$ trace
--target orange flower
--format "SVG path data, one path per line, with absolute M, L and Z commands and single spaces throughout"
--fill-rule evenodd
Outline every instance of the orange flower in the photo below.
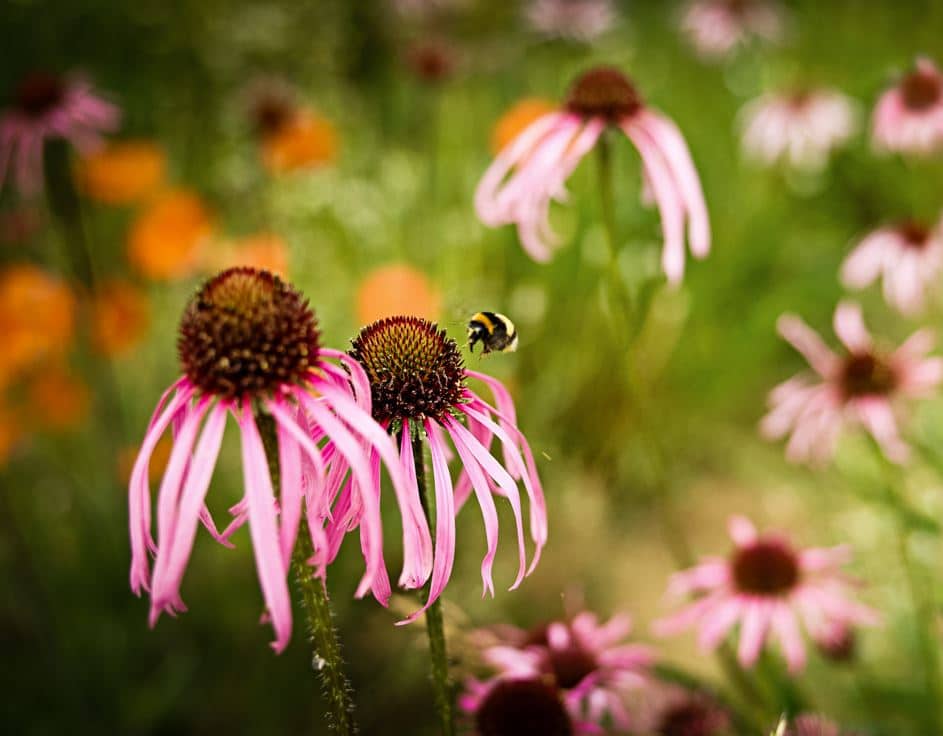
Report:
M 0 333 L 3 343 L 0 353 L 0 387 L 39 359 L 61 354 L 68 348 L 73 336 L 75 317 L 75 298 L 66 284 L 57 277 L 29 264 L 16 264 L 0 273 Z
M 57 431 L 75 429 L 84 422 L 88 415 L 91 401 L 89 387 L 64 365 L 52 364 L 31 380 L 26 393 L 30 407 L 29 416 L 33 417 L 37 428 Z
M 93 299 L 91 307 L 91 323 L 92 340 L 96 349 L 105 356 L 114 357 L 123 354 L 136 345 L 146 332 L 149 324 L 149 304 L 145 294 L 131 283 L 125 281 L 115 280 L 103 285 L 99 292 Z
M 141 201 L 157 191 L 164 181 L 166 169 L 166 157 L 164 151 L 154 142 L 139 140 L 111 143 L 102 149 L 86 156 L 79 162 L 77 174 L 78 183 L 85 194 L 93 199 L 106 204 L 123 205 Z
M 374 270 L 361 282 L 356 295 L 356 311 L 361 324 L 368 324 L 384 317 L 398 315 L 415 315 L 431 320 L 437 319 L 439 313 L 441 299 L 439 290 L 432 285 L 426 275 L 409 265 L 396 263 L 386 265 Z
M 220 249 L 212 252 L 208 255 L 205 265 L 208 271 L 215 272 L 237 266 L 248 266 L 269 271 L 285 278 L 288 271 L 288 251 L 287 244 L 280 236 L 270 233 L 259 233 L 232 242 L 220 244 Z
M 128 260 L 142 275 L 155 280 L 172 280 L 190 276 L 199 268 L 202 245 L 212 230 L 212 221 L 210 213 L 199 196 L 189 190 L 167 190 L 148 206 L 132 224 L 128 239 Z
M 148 471 L 150 482 L 155 485 L 161 481 L 173 447 L 173 440 L 169 434 L 165 434 L 157 443 L 151 456 Z M 128 446 L 119 451 L 117 463 L 117 471 L 119 480 L 125 485 L 129 483 L 135 461 L 141 446 Z
M 262 145 L 263 162 L 270 172 L 279 174 L 329 163 L 336 158 L 338 145 L 336 130 L 330 122 L 309 111 L 300 111 L 289 120 L 264 137 Z
M 537 119 L 557 109 L 558 106 L 549 101 L 538 98 L 525 98 L 516 103 L 501 116 L 493 128 L 491 144 L 493 153 L 497 154 Z

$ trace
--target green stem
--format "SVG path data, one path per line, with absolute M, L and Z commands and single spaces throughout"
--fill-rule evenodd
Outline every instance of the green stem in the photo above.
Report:
M 435 700 L 440 722 L 442 736 L 455 736 L 455 723 L 453 701 L 453 684 L 450 679 L 444 625 L 440 598 L 429 606 L 425 614 L 430 651 L 431 673 Z M 431 529 L 436 529 L 436 512 L 434 501 L 428 492 L 424 463 L 423 446 L 421 436 L 417 435 L 412 440 L 416 476 L 421 502 Z M 426 589 L 426 601 L 431 593 L 431 580 Z
M 728 642 L 723 642 L 716 651 L 718 661 L 727 678 L 731 684 L 740 694 L 740 700 L 746 707 L 748 719 L 759 732 L 763 732 L 767 725 L 768 720 L 765 710 L 765 700 L 753 678 L 741 666 Z
M 606 236 L 609 257 L 608 272 L 610 284 L 610 309 L 621 333 L 630 324 L 633 309 L 631 297 L 626 288 L 619 263 L 618 237 L 615 213 L 612 159 L 611 145 L 605 133 L 597 141 L 598 161 L 598 184 L 601 213 Z
M 81 205 L 72 174 L 68 144 L 65 140 L 54 140 L 46 144 L 44 151 L 44 177 L 47 199 L 52 213 L 59 223 L 71 268 L 77 281 L 90 291 L 94 291 L 95 279 L 92 263 L 81 215 Z
M 328 729 L 344 736 L 359 733 L 354 717 L 353 691 L 345 675 L 341 646 L 325 584 L 315 576 L 307 560 L 314 554 L 305 523 L 300 528 L 292 563 L 292 569 L 301 594 L 301 601 L 313 650 L 312 667 L 318 673 L 328 707 Z M 280 488 L 280 472 L 277 440 L 274 421 L 270 415 L 260 413 L 257 409 L 256 418 L 263 441 L 274 488 Z

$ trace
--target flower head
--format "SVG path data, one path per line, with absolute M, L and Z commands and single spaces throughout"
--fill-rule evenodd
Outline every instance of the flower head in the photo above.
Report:
M 166 155 L 160 146 L 153 142 L 142 140 L 130 140 L 111 143 L 82 157 L 76 174 L 81 188 L 88 197 L 103 203 L 113 205 L 123 205 L 139 202 L 154 194 L 163 183 L 166 175 Z
M 562 38 L 582 42 L 590 42 L 603 34 L 613 26 L 617 19 L 617 15 L 611 0 L 531 0 L 526 9 L 526 18 L 533 29 L 541 35 L 552 38 Z
M 97 96 L 87 82 L 42 72 L 34 72 L 22 78 L 15 92 L 12 104 L 0 112 L 0 184 L 5 179 L 8 171 L 13 171 L 18 189 L 25 194 L 34 194 L 42 183 L 43 169 L 43 148 L 47 140 L 64 139 L 83 152 L 91 151 L 101 143 L 100 134 L 116 130 L 120 117 L 118 108 Z
M 925 329 L 918 331 L 893 352 L 883 350 L 876 345 L 865 327 L 860 306 L 843 301 L 835 310 L 834 329 L 847 351 L 840 356 L 828 348 L 814 331 L 795 315 L 783 315 L 778 322 L 778 330 L 808 361 L 817 376 L 798 375 L 778 385 L 769 395 L 770 411 L 762 420 L 760 429 L 764 436 L 775 439 L 790 435 L 785 454 L 790 460 L 823 462 L 832 456 L 841 430 L 848 425 L 861 425 L 872 435 L 887 457 L 896 462 L 905 462 L 910 450 L 899 435 L 894 406 L 897 399 L 923 397 L 933 392 L 943 378 L 943 359 L 925 356 L 933 347 L 934 339 L 932 331 Z
M 245 267 L 227 270 L 206 282 L 189 302 L 181 321 L 178 348 L 184 375 L 165 392 L 152 417 L 133 468 L 129 489 L 132 590 L 151 592 L 151 626 L 162 612 L 175 613 L 185 609 L 179 590 L 199 521 L 224 545 L 238 528 L 248 522 L 260 584 L 269 618 L 277 635 L 272 647 L 281 652 L 290 638 L 292 623 L 286 576 L 304 512 L 314 548 L 313 573 L 325 575 L 327 547 L 320 512 L 331 504 L 326 495 L 328 454 L 343 456 L 359 488 L 367 488 L 371 471 L 364 449 L 374 451 L 386 463 L 396 490 L 402 494 L 406 483 L 391 439 L 370 417 L 369 395 L 355 394 L 353 386 L 364 386 L 367 380 L 359 365 L 344 354 L 322 347 L 314 313 L 298 290 L 270 273 Z M 204 502 L 229 414 L 235 418 L 240 434 L 245 485 L 245 496 L 230 510 L 235 518 L 221 534 Z M 151 455 L 171 423 L 174 427 L 174 444 L 161 482 L 157 502 L 157 541 L 151 536 L 151 507 L 148 477 Z M 271 429 L 277 449 L 281 482 L 277 504 L 258 422 Z M 148 553 L 155 557 L 152 571 Z M 330 363 L 338 359 L 345 368 Z
M 940 149 L 943 144 L 943 75 L 934 63 L 926 58 L 919 58 L 914 70 L 906 75 L 894 86 L 883 93 L 876 104 L 873 115 L 873 139 L 876 148 L 899 153 L 929 154 Z
M 591 612 L 582 612 L 569 621 L 555 621 L 528 632 L 511 629 L 506 642 L 486 648 L 482 653 L 483 660 L 498 672 L 486 684 L 471 680 L 462 705 L 468 711 L 476 710 L 482 696 L 487 694 L 496 684 L 509 680 L 540 679 L 557 687 L 579 733 L 597 733 L 607 720 L 620 729 L 629 728 L 631 720 L 624 700 L 631 691 L 646 684 L 648 680 L 647 668 L 655 658 L 650 649 L 642 645 L 625 643 L 624 639 L 631 630 L 631 621 L 628 616 L 620 615 L 603 624 Z
M 563 106 L 536 119 L 499 153 L 477 186 L 475 201 L 478 217 L 491 227 L 515 223 L 522 245 L 531 257 L 540 262 L 549 261 L 558 239 L 548 223 L 550 202 L 566 200 L 565 181 L 608 128 L 620 128 L 641 154 L 644 179 L 660 212 L 664 237 L 662 264 L 670 282 L 679 282 L 683 275 L 685 256 L 685 222 L 692 251 L 697 258 L 706 256 L 710 247 L 710 227 L 699 179 L 682 135 L 673 122 L 646 106 L 633 83 L 617 69 L 597 66 L 581 75 L 572 85 Z
M 841 273 L 842 282 L 850 288 L 862 288 L 881 278 L 885 300 L 905 315 L 916 315 L 924 308 L 928 297 L 936 288 L 943 266 L 943 226 L 939 223 L 931 227 L 912 220 L 880 228 L 862 239 L 843 263 Z
M 204 246 L 213 229 L 212 216 L 203 201 L 196 193 L 183 189 L 165 191 L 138 214 L 131 226 L 127 241 L 127 254 L 130 264 L 145 277 L 155 280 L 171 280 L 185 278 L 194 274 L 199 268 Z
M 558 690 L 550 684 L 539 678 L 501 680 L 471 698 L 475 701 L 471 708 L 477 736 L 522 736 L 526 734 L 539 734 L 543 736 L 572 736 L 576 731 Z
M 775 636 L 783 652 L 790 672 L 796 673 L 805 667 L 806 653 L 800 630 L 800 621 L 814 639 L 821 638 L 834 624 L 875 625 L 881 620 L 876 612 L 853 599 L 850 594 L 851 582 L 839 569 L 852 558 L 848 547 L 797 549 L 786 536 L 770 533 L 761 536 L 746 517 L 733 516 L 728 525 L 734 548 L 727 558 L 710 557 L 692 568 L 672 575 L 667 592 L 672 597 L 695 596 L 695 600 L 673 615 L 656 622 L 654 630 L 661 635 L 672 635 L 691 627 L 699 628 L 699 646 L 706 651 L 714 650 L 727 637 L 736 624 L 740 623 L 738 657 L 744 667 L 753 667 L 767 640 Z
M 779 95 L 773 94 L 766 95 L 750 103 L 743 111 L 743 148 L 747 155 L 768 165 L 781 161 L 799 169 L 819 169 L 824 166 L 831 151 L 848 141 L 857 129 L 857 111 L 849 98 L 835 91 L 820 89 Z
M 705 58 L 718 58 L 726 56 L 736 48 L 754 38 L 766 41 L 776 41 L 782 37 L 784 22 L 781 6 L 772 0 L 694 0 L 688 4 L 681 21 L 682 28 L 697 52 Z
M 465 368 L 456 343 L 434 324 L 418 317 L 397 316 L 384 319 L 363 328 L 352 344 L 350 355 L 364 370 L 368 381 L 373 417 L 390 432 L 399 436 L 401 470 L 409 479 L 408 489 L 396 497 L 403 520 L 404 566 L 398 583 L 407 588 L 418 588 L 431 578 L 427 604 L 404 622 L 412 621 L 440 596 L 451 575 L 456 547 L 455 516 L 474 490 L 483 516 L 487 549 L 481 568 L 484 591 L 493 593 L 492 569 L 497 551 L 498 519 L 494 494 L 507 498 L 514 516 L 519 554 L 519 572 L 511 588 L 516 588 L 537 563 L 547 537 L 546 507 L 534 459 L 525 437 L 517 427 L 513 401 L 504 386 L 494 378 Z M 379 473 L 375 473 L 370 487 L 333 486 L 341 494 L 327 529 L 334 557 L 345 533 L 359 524 L 361 543 L 367 557 L 367 570 L 357 594 L 370 590 L 384 605 L 391 594 L 382 555 L 382 528 L 379 515 Z M 415 455 L 424 439 L 431 451 L 436 518 L 434 547 L 419 496 L 418 473 L 422 471 L 422 457 Z M 519 480 L 523 484 L 530 501 L 530 532 L 536 548 L 529 569 L 526 560 Z M 487 384 L 495 398 L 496 407 L 486 402 L 466 384 L 471 378 Z M 463 473 L 454 487 L 448 464 L 452 452 L 445 439 L 449 437 L 462 466 Z M 491 446 L 496 436 L 503 450 L 503 463 L 492 454 Z M 340 462 L 337 478 L 338 485 L 346 467 Z

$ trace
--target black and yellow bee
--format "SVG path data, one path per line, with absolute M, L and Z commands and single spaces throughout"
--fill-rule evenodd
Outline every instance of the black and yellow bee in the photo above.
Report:
M 512 352 L 516 350 L 518 345 L 518 335 L 515 327 L 509 318 L 502 314 L 484 311 L 474 314 L 469 321 L 467 332 L 469 344 L 469 350 L 473 353 L 475 344 L 480 341 L 482 345 L 482 353 L 499 352 Z

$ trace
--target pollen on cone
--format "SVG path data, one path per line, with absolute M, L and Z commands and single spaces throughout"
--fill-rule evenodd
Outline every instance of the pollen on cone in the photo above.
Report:
M 145 294 L 131 283 L 125 281 L 115 280 L 104 285 L 93 299 L 91 311 L 91 327 L 93 344 L 98 352 L 111 357 L 115 357 L 126 353 L 136 345 L 146 333 L 150 323 L 150 308 Z
M 140 214 L 132 225 L 128 239 L 128 260 L 135 269 L 144 276 L 156 280 L 170 280 L 184 278 L 193 274 L 199 267 L 201 249 L 213 227 L 211 214 L 199 196 L 190 191 L 179 189 L 165 192 Z
M 166 171 L 166 157 L 162 148 L 154 142 L 143 140 L 114 142 L 101 149 L 85 156 L 78 164 L 77 177 L 81 189 L 89 198 L 109 205 L 125 205 L 141 201 L 155 193 L 164 182 Z
M 263 163 L 272 174 L 280 174 L 330 163 L 336 158 L 338 147 L 338 139 L 335 127 L 331 122 L 311 112 L 299 112 L 294 117 L 265 138 L 262 144 Z
M 424 273 L 407 264 L 393 263 L 378 268 L 370 272 L 359 285 L 356 295 L 356 313 L 360 324 L 368 324 L 386 317 L 403 314 L 414 315 L 433 321 L 437 319 L 440 312 L 441 296 L 439 289 L 435 287 Z
M 497 154 L 534 122 L 541 117 L 554 111 L 557 107 L 553 102 L 540 98 L 526 98 L 517 102 L 500 117 L 494 126 L 491 139 L 491 148 L 493 153 Z

